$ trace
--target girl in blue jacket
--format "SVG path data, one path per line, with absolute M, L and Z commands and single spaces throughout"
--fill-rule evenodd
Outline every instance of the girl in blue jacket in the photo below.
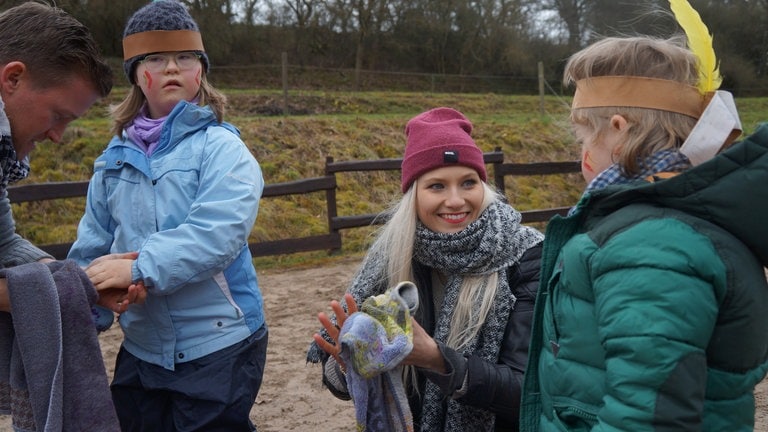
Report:
M 206 81 L 209 64 L 198 27 L 184 7 L 176 1 L 156 1 L 138 10 L 128 21 L 123 37 L 124 69 L 132 85 L 127 98 L 113 109 L 115 135 L 104 152 L 95 162 L 85 212 L 69 257 L 88 267 L 87 272 L 97 289 L 122 288 L 139 283 L 146 287 L 146 302 L 130 305 L 118 319 L 124 333 L 111 388 L 122 431 L 253 431 L 249 415 L 261 383 L 266 356 L 267 334 L 262 299 L 248 244 L 264 184 L 260 167 L 232 125 L 222 122 L 225 98 Z M 136 259 L 124 259 L 127 252 L 138 252 Z

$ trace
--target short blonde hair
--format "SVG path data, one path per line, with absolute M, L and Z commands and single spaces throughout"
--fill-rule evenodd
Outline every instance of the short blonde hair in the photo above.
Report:
M 654 78 L 674 81 L 694 86 L 698 84 L 698 60 L 686 46 L 684 36 L 667 39 L 640 36 L 636 37 L 617 37 L 607 38 L 595 43 L 571 56 L 565 67 L 563 81 L 566 86 L 570 86 L 583 79 L 605 76 L 625 76 Z M 624 174 L 631 176 L 640 173 L 642 161 L 652 154 L 662 150 L 679 148 L 690 133 L 697 120 L 686 115 L 661 110 L 623 106 L 572 109 L 570 118 L 573 123 L 585 126 L 592 134 L 585 139 L 599 139 L 610 125 L 610 118 L 618 113 L 627 119 L 626 138 L 616 161 Z

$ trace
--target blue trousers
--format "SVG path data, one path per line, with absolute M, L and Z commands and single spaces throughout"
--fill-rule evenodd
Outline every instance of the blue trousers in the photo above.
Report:
M 121 348 L 117 356 L 115 373 L 111 386 L 113 400 L 122 432 L 189 432 L 194 431 L 217 432 L 252 432 L 257 429 L 248 418 L 261 384 L 266 358 L 268 331 L 266 325 L 245 340 L 196 360 L 175 365 L 174 372 L 141 360 Z

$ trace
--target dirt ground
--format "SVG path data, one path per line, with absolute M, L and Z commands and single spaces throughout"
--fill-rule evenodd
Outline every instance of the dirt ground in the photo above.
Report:
M 305 363 L 305 352 L 312 335 L 318 327 L 316 313 L 327 309 L 328 301 L 340 297 L 360 262 L 355 259 L 345 259 L 335 263 L 314 268 L 259 271 L 259 278 L 264 296 L 268 324 L 270 328 L 268 353 L 263 386 L 251 412 L 251 417 L 260 432 L 321 431 L 355 431 L 354 412 L 351 402 L 340 401 L 332 396 L 320 383 L 320 367 Z M 110 374 L 122 336 L 118 327 L 114 327 L 100 336 L 105 363 Z M 757 406 L 755 431 L 768 431 L 768 379 L 758 386 L 756 393 Z M 0 432 L 10 431 L 8 416 L 0 416 Z

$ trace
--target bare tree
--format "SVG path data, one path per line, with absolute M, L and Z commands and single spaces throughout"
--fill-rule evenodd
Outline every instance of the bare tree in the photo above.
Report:
M 567 43 L 570 50 L 574 51 L 582 46 L 587 37 L 589 20 L 588 17 L 593 7 L 594 0 L 529 0 L 528 4 L 531 10 L 543 17 L 549 14 L 556 14 L 559 18 L 567 33 Z

